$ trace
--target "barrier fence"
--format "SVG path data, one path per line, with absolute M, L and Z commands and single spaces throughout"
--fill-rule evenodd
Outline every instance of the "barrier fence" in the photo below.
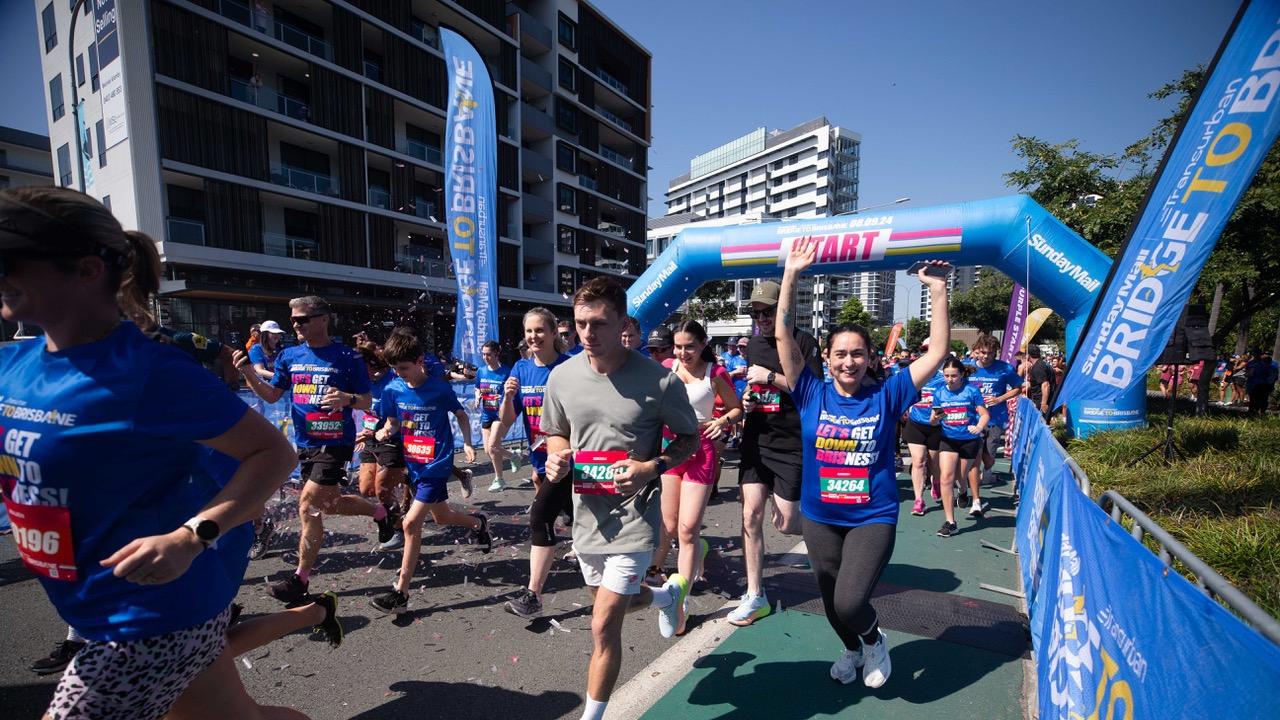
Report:
M 1031 630 L 1037 677 L 1037 705 L 1039 718 L 1273 717 L 1280 700 L 1280 624 L 1121 496 L 1109 490 L 1100 501 L 1110 514 L 1088 497 L 1088 478 L 1052 435 L 1033 403 L 1021 399 L 1011 427 L 1013 469 L 1021 499 L 1017 513 L 1015 546 Z M 1195 576 L 1194 585 L 1171 564 L 1175 559 Z M 1160 546 L 1155 555 L 1140 540 L 1146 533 Z M 1126 531 L 1121 517 L 1131 517 L 1134 529 Z M 1220 597 L 1238 616 L 1218 604 Z

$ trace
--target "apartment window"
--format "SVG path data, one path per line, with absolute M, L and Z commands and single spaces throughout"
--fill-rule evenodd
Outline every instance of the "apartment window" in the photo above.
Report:
M 795 199 L 798 195 L 798 189 L 793 189 L 788 191 L 787 198 L 790 199 Z
M 82 87 L 85 82 L 85 74 L 84 57 L 82 53 L 76 56 L 75 68 L 76 78 L 76 83 L 77 87 Z
M 98 160 L 100 168 L 107 166 L 106 144 L 105 139 L 104 122 L 100 119 L 96 124 L 95 128 L 98 146 Z
M 577 213 L 577 196 L 575 191 L 569 187 L 561 184 L 558 188 L 558 209 L 568 213 Z
M 61 82 L 61 76 L 59 73 L 49 82 L 50 100 L 52 111 L 52 118 L 55 122 L 64 116 L 65 112 L 64 106 L 63 93 Z
M 100 86 L 98 57 L 95 44 L 88 49 L 91 90 L 97 92 Z
M 564 14 L 559 14 L 558 21 L 558 38 L 560 43 L 571 50 L 576 50 L 576 23 L 567 18 Z
M 72 183 L 72 171 L 69 144 L 64 144 L 57 149 L 57 170 L 59 173 L 61 187 L 69 187 Z
M 556 149 L 556 161 L 557 167 L 567 172 L 576 173 L 576 151 L 572 146 L 564 142 L 557 142 Z
M 557 250 L 563 253 L 576 254 L 576 229 L 562 225 L 558 226 L 557 245 Z
M 558 60 L 558 82 L 560 86 L 572 92 L 577 92 L 576 74 L 576 70 L 572 62 L 562 56 Z
M 573 105 L 566 101 L 556 98 L 556 126 L 568 132 L 576 134 L 578 131 L 578 111 Z
M 44 9 L 41 14 L 42 20 L 42 25 L 44 33 L 46 53 L 52 50 L 57 44 L 57 30 L 55 13 L 53 4 L 51 1 Z
M 104 195 L 102 200 L 104 207 L 110 211 L 112 208 L 111 199 L 109 195 Z

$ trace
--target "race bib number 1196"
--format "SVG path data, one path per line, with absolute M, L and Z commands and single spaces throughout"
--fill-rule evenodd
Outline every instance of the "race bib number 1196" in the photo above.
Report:
M 73 582 L 78 580 L 71 534 L 69 509 L 60 507 L 32 506 L 11 502 L 6 498 L 5 503 L 11 522 L 16 545 L 24 564 L 34 572 L 48 579 Z

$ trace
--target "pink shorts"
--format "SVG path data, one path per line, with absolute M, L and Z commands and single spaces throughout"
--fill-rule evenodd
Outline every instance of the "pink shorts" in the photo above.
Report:
M 714 442 L 701 437 L 698 450 L 690 458 L 680 465 L 668 471 L 663 475 L 680 476 L 682 481 L 704 485 L 710 485 L 715 482 L 717 462 L 717 452 Z

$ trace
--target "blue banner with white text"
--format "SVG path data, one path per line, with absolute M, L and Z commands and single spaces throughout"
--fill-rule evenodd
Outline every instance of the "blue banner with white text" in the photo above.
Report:
M 1280 130 L 1280 0 L 1254 0 L 1243 7 L 1158 175 L 1153 190 L 1096 304 L 1091 325 L 1085 329 L 1057 402 L 1115 400 L 1136 383 L 1144 382 L 1144 375 L 1163 350 L 1221 232 Z
M 497 290 L 496 267 L 497 237 L 497 139 L 493 87 L 483 58 L 464 37 L 445 28 L 440 28 L 440 37 L 448 75 L 449 91 L 445 135 L 445 179 L 444 198 L 448 237 L 458 290 L 453 356 L 471 365 L 481 367 L 480 348 L 486 341 L 497 340 Z

